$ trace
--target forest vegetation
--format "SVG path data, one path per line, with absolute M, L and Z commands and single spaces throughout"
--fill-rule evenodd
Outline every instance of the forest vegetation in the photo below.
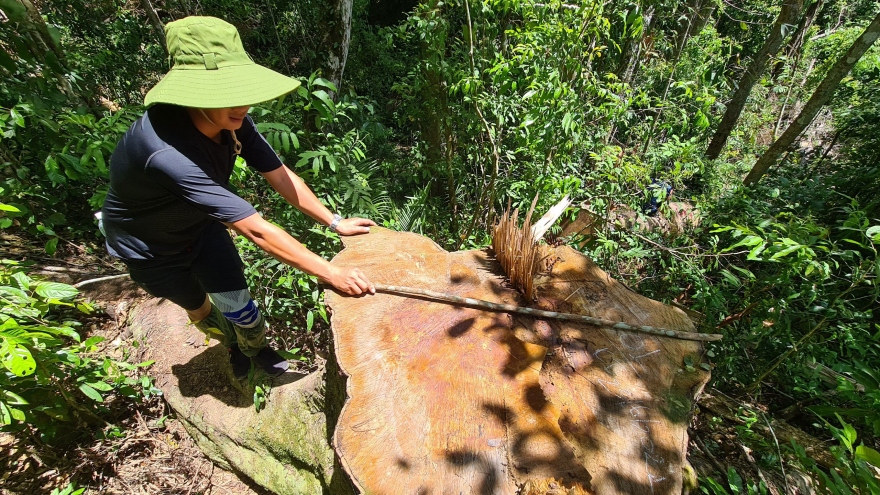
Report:
M 243 2 L 227 0 L 0 0 L 0 236 L 37 242 L 41 252 L 0 258 L 0 429 L 31 445 L 60 445 L 97 437 L 110 442 L 127 434 L 112 418 L 157 394 L 142 364 L 101 355 L 101 337 L 88 335 L 97 308 L 78 297 L 76 288 L 28 275 L 36 262 L 81 252 L 112 267 L 93 217 L 106 195 L 108 159 L 121 135 L 143 111 L 143 95 L 168 69 L 162 24 L 190 15 L 214 15 L 235 24 L 254 61 L 303 81 L 297 93 L 252 108 L 251 115 L 276 152 L 337 212 L 368 217 L 388 228 L 422 233 L 448 250 L 486 248 L 495 218 L 507 204 L 526 208 L 537 194 L 540 212 L 568 194 L 595 219 L 588 236 L 556 239 L 574 245 L 633 291 L 699 313 L 699 332 L 724 334 L 723 341 L 707 344 L 712 374 L 710 386 L 754 409 L 740 409 L 733 439 L 710 436 L 711 420 L 693 426 L 716 470 L 700 473 L 700 493 L 770 493 L 765 473 L 803 472 L 820 494 L 880 494 L 880 263 L 880 43 L 880 2 L 873 0 L 526 0 L 364 0 Z M 327 318 L 317 280 L 272 259 L 240 236 L 236 238 L 255 297 L 271 317 L 276 341 L 308 362 L 314 349 L 293 349 L 297 341 L 326 342 Z M 265 216 L 328 258 L 340 249 L 337 237 L 289 207 L 240 162 L 233 179 L 236 189 Z M 661 215 L 674 215 L 669 202 L 686 203 L 690 218 L 680 228 L 642 229 L 612 221 L 628 210 L 638 217 L 652 197 L 658 197 Z M 821 440 L 833 460 L 819 464 L 796 443 L 779 442 L 758 428 L 772 419 L 784 420 Z M 71 472 L 66 494 L 90 487 L 91 472 Z M 71 434 L 70 424 L 94 425 Z

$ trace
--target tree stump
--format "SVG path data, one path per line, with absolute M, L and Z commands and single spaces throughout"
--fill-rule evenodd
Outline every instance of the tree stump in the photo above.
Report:
M 512 494 L 529 491 L 535 486 L 555 486 L 567 493 L 626 494 L 680 494 L 682 489 L 682 470 L 686 462 L 687 428 L 695 399 L 710 376 L 700 368 L 703 349 L 699 342 L 667 339 L 581 324 L 540 320 L 385 294 L 348 298 L 328 290 L 326 300 L 331 309 L 334 346 L 339 367 L 348 377 L 348 397 L 336 425 L 334 445 L 342 464 L 356 486 L 365 493 L 444 494 Z M 332 263 L 360 267 L 374 282 L 420 288 L 507 304 L 527 305 L 518 293 L 507 288 L 499 266 L 486 251 L 446 252 L 429 239 L 410 233 L 374 228 L 369 235 L 344 238 L 345 248 Z M 539 308 L 692 332 L 694 326 L 682 311 L 632 293 L 575 250 L 542 246 L 543 271 L 536 279 Z

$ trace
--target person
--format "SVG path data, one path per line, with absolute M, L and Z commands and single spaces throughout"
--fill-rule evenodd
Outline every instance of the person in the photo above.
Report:
M 665 202 L 673 195 L 673 187 L 668 182 L 654 178 L 651 184 L 646 188 L 645 201 L 642 208 L 644 214 L 651 217 L 657 216 L 661 206 Z
M 189 17 L 166 24 L 166 40 L 173 67 L 145 96 L 146 113 L 128 129 L 110 158 L 109 190 L 101 214 L 108 251 L 127 265 L 131 278 L 153 296 L 165 298 L 182 307 L 196 328 L 227 347 L 234 376 L 246 377 L 252 362 L 272 377 L 284 372 L 290 364 L 266 343 L 265 318 L 250 295 L 243 271 L 243 263 L 226 228 L 233 229 L 279 260 L 319 278 L 347 295 L 375 293 L 374 285 L 360 269 L 337 267 L 310 251 L 282 229 L 264 220 L 250 204 L 232 191 L 229 181 L 237 155 L 264 177 L 273 188 L 293 206 L 341 235 L 366 234 L 375 223 L 363 218 L 343 218 L 323 205 L 308 186 L 281 162 L 248 115 L 249 106 L 283 96 L 299 87 L 300 82 L 254 63 L 245 52 L 235 27 L 215 17 Z

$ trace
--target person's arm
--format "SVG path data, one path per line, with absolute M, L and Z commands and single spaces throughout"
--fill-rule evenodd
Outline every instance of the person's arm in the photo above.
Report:
M 357 268 L 336 267 L 323 258 L 312 252 L 283 230 L 264 220 L 259 214 L 255 213 L 241 220 L 225 224 L 253 242 L 259 247 L 280 261 L 317 277 L 343 292 L 352 295 L 359 295 L 367 292 L 374 294 L 375 288 L 365 275 Z
M 326 226 L 331 224 L 334 215 L 327 207 L 322 204 L 304 181 L 286 166 L 282 165 L 274 170 L 261 173 L 275 190 L 291 204 L 321 224 Z M 336 228 L 337 232 L 342 235 L 351 235 L 368 233 L 370 226 L 377 225 L 372 220 L 360 218 L 346 218 L 339 222 Z

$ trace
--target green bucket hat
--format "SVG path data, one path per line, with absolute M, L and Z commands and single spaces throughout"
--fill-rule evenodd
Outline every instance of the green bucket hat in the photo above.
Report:
M 244 50 L 238 31 L 234 26 L 220 19 L 209 17 L 190 16 L 167 24 L 165 30 L 172 68 L 145 96 L 145 105 L 150 106 L 157 103 L 164 103 L 197 108 L 225 108 L 251 105 L 277 98 L 294 90 L 301 85 L 299 81 L 254 63 Z

